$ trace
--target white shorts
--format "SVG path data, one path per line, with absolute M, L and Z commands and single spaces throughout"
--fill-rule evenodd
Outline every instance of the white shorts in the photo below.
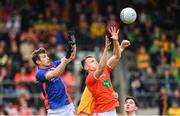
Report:
M 112 110 L 107 112 L 97 113 L 93 113 L 93 116 L 118 116 L 116 112 L 116 109 L 114 109 Z
M 74 108 L 73 103 L 71 103 L 69 104 L 64 106 L 60 108 L 54 109 L 50 109 L 46 112 L 48 112 L 47 115 L 50 116 L 75 116 L 74 112 Z

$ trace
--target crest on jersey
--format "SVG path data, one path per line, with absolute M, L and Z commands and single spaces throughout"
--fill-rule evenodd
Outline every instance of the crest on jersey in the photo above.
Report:
M 110 80 L 108 79 L 104 81 L 103 80 L 102 84 L 104 87 L 109 88 L 110 86 Z

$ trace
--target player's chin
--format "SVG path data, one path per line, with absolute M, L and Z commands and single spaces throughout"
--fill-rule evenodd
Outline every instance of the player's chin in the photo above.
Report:
M 94 67 L 93 66 L 92 71 L 95 71 L 96 69 L 96 67 Z
M 48 65 L 46 66 L 50 66 L 51 64 L 51 62 L 49 60 L 46 64 Z
M 127 112 L 130 112 L 132 110 L 129 108 L 125 108 L 126 113 Z

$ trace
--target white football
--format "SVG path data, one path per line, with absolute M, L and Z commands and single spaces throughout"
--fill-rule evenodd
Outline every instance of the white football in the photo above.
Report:
M 126 24 L 130 24 L 134 22 L 136 20 L 137 14 L 136 16 L 136 11 L 132 8 L 124 8 L 120 13 L 120 18 L 122 22 Z

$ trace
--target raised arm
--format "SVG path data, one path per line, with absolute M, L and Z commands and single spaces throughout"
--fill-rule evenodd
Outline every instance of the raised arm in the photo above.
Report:
M 61 64 L 58 65 L 54 70 L 50 71 L 48 71 L 45 75 L 46 79 L 49 80 L 53 78 L 55 78 L 59 76 L 60 74 L 61 76 L 64 71 L 68 63 L 69 63 L 75 58 L 76 54 L 76 48 L 75 44 L 72 48 L 72 52 L 70 57 L 68 58 L 70 59 L 66 59 L 65 57 L 61 59 Z
M 105 46 L 103 54 L 100 60 L 97 68 L 95 72 L 94 71 L 94 76 L 98 79 L 105 69 L 107 63 L 108 57 L 108 51 L 110 48 L 110 43 L 108 37 L 106 36 Z
M 114 49 L 113 48 L 113 53 L 112 57 L 108 60 L 107 65 L 111 67 L 113 69 L 118 63 L 120 59 L 122 51 L 125 50 L 123 49 L 127 47 L 131 44 L 130 43 L 128 40 L 124 40 L 122 41 L 120 46 L 119 47 L 118 37 L 119 31 L 118 29 L 117 31 L 115 27 L 111 27 L 109 30 L 110 34 L 111 32 L 112 37 L 111 37 L 113 41 Z
M 108 60 L 107 65 L 111 67 L 112 69 L 118 64 L 121 54 L 118 40 L 119 36 L 118 38 L 119 30 L 119 29 L 114 28 L 116 27 L 111 27 L 109 30 L 109 31 L 111 34 L 111 38 L 113 41 L 114 48 L 113 49 L 113 53 L 112 57 Z
M 61 59 L 61 64 L 60 64 L 52 71 L 48 71 L 45 75 L 46 79 L 49 80 L 53 78 L 55 78 L 62 74 L 63 73 L 65 69 L 67 64 L 69 63 L 75 58 L 76 54 L 76 48 L 77 50 L 76 46 L 74 32 L 68 32 L 68 39 L 67 44 L 68 42 L 68 48 L 67 53 L 65 57 Z

